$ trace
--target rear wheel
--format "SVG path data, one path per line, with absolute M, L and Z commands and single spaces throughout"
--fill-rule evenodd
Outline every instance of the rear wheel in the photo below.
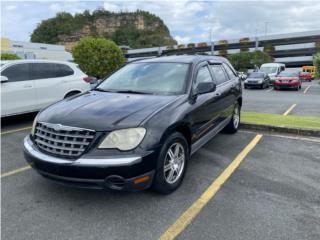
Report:
M 235 106 L 233 114 L 231 119 L 227 126 L 223 129 L 227 132 L 230 133 L 236 133 L 239 127 L 240 121 L 240 111 L 241 109 L 238 103 Z
M 189 157 L 189 149 L 188 144 L 186 140 L 182 134 L 178 132 L 175 132 L 168 137 L 163 145 L 159 155 L 157 163 L 157 167 L 153 184 L 153 189 L 157 192 L 163 194 L 168 194 L 172 192 L 177 189 L 180 185 L 184 177 L 186 170 L 187 164 Z

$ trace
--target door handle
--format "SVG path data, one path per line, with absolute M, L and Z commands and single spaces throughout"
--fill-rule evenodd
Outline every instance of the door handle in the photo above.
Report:
M 22 86 L 25 88 L 32 88 L 32 85 L 26 84 Z
M 221 96 L 221 92 L 217 92 L 216 91 L 215 96 Z

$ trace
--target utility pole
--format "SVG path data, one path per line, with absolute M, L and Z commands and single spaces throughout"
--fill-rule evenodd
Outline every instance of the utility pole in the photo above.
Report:
M 213 30 L 211 27 L 210 35 L 211 49 L 211 55 L 214 55 L 214 47 L 213 34 Z
M 258 34 L 258 26 L 257 24 L 255 31 L 255 51 L 258 51 L 259 45 L 259 41 L 258 36 L 257 32 Z
M 266 44 L 266 40 L 267 36 L 268 24 L 270 22 L 266 21 L 265 22 L 265 32 L 264 45 L 265 48 Z M 265 57 L 263 54 L 263 62 L 265 62 Z

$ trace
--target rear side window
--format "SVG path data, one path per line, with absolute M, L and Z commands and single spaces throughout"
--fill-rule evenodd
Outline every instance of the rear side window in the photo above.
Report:
M 198 71 L 196 80 L 196 84 L 194 85 L 198 85 L 201 82 L 212 82 L 212 78 L 210 74 L 209 70 L 207 66 L 205 66 L 201 67 Z
M 7 77 L 9 81 L 22 81 L 31 80 L 29 75 L 30 71 L 30 64 L 26 63 L 22 64 L 16 64 L 5 69 L 1 72 L 1 75 Z
M 74 71 L 68 66 L 63 64 L 49 63 L 33 63 L 32 66 L 32 71 L 31 75 L 32 79 L 44 79 L 62 77 L 69 76 L 74 74 Z
M 214 76 L 216 80 L 217 84 L 218 85 L 223 83 L 227 81 L 229 79 L 227 79 L 223 69 L 222 70 L 222 66 L 218 65 L 210 65 L 211 68 Z
M 55 65 L 57 64 L 45 63 L 32 63 L 32 65 L 31 78 L 35 80 L 36 79 L 42 79 L 53 78 L 57 77 L 58 69 L 59 68 Z
M 74 72 L 72 68 L 66 65 L 62 64 L 57 64 L 57 65 L 59 69 L 58 73 L 58 77 L 62 77 L 69 76 L 74 74 Z
M 227 74 L 229 78 L 229 79 L 233 79 L 233 78 L 237 77 L 235 73 L 231 70 L 230 66 L 224 63 L 223 62 L 224 69 L 225 69 Z

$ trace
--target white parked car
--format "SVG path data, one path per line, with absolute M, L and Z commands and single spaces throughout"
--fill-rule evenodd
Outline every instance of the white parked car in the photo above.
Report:
M 16 60 L 12 61 L 1 61 L 1 117 L 15 115 L 24 113 L 37 111 L 55 102 L 70 96 L 90 90 L 90 78 L 78 68 L 76 64 L 68 62 L 44 60 Z

